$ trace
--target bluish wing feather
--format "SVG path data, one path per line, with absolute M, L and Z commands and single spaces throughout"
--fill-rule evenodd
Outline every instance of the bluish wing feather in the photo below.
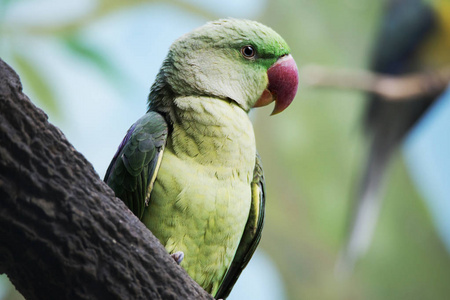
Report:
M 265 184 L 261 160 L 257 153 L 253 180 L 251 185 L 252 189 L 252 201 L 248 219 L 240 242 L 234 258 L 220 287 L 215 297 L 217 299 L 226 299 L 228 296 L 241 273 L 246 266 L 253 255 L 260 241 L 264 223 L 265 205 Z
M 146 203 L 150 194 L 152 185 L 155 178 L 154 174 L 158 171 L 159 165 L 166 142 L 168 131 L 167 123 L 161 115 L 155 112 L 149 112 L 131 126 L 119 147 L 106 173 L 104 180 L 114 191 L 116 196 L 123 200 L 128 207 L 140 218 L 142 217 Z

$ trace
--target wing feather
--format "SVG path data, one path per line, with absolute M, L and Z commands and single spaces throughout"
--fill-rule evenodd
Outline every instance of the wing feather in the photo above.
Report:
M 161 115 L 155 112 L 149 112 L 133 124 L 130 128 L 119 147 L 106 173 L 104 180 L 114 191 L 117 197 L 123 200 L 130 210 L 140 218 L 143 216 L 144 209 L 148 202 L 150 195 L 161 161 L 167 137 L 168 131 L 167 123 Z
M 264 223 L 265 205 L 265 184 L 261 160 L 257 153 L 253 179 L 251 184 L 252 200 L 249 215 L 243 234 L 234 258 L 220 286 L 215 298 L 220 299 L 226 299 L 243 270 L 247 265 L 254 253 L 260 241 Z

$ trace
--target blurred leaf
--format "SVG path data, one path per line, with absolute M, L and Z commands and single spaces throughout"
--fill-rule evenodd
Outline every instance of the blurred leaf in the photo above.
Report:
M 51 114 L 56 117 L 61 117 L 61 111 L 58 105 L 54 92 L 51 88 L 51 83 L 43 76 L 44 70 L 38 71 L 38 67 L 33 65 L 32 61 L 18 52 L 13 53 L 13 59 L 14 59 L 21 75 L 30 91 L 37 97 L 47 111 Z
M 188 13 L 199 16 L 208 20 L 214 20 L 219 18 L 219 16 L 212 12 L 207 9 L 204 9 L 201 4 L 196 3 L 195 1 L 177 0 L 171 0 L 167 1 L 160 1 L 158 2 L 165 3 L 169 3 L 173 5 L 178 7 Z
M 124 72 L 120 70 L 120 67 L 115 64 L 113 60 L 109 59 L 108 55 L 94 45 L 87 43 L 84 39 L 72 34 L 63 36 L 59 39 L 66 48 L 75 56 L 79 59 L 84 59 L 89 64 L 97 68 L 105 78 L 109 80 L 111 86 L 119 92 L 123 92 L 122 87 L 127 86 L 126 82 L 130 80 Z
M 0 0 L 0 8 L 4 8 L 3 9 L 10 5 L 10 3 L 14 2 L 11 0 Z M 3 13 L 3 10 L 2 11 Z
M 98 68 L 104 73 L 110 76 L 116 74 L 120 74 L 114 66 L 112 62 L 106 58 L 104 54 L 93 46 L 86 43 L 80 38 L 74 35 L 70 35 L 62 38 L 61 40 L 66 47 L 74 54 L 85 59 L 96 66 Z
M 8 8 L 13 1 L 11 0 L 0 0 L 0 23 L 1 25 L 4 16 L 6 15 L 7 11 Z

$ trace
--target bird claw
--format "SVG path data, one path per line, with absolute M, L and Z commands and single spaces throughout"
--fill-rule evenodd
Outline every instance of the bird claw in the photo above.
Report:
M 178 265 L 180 265 L 180 264 L 184 258 L 184 253 L 182 251 L 178 251 L 172 254 L 171 255 L 171 256 Z

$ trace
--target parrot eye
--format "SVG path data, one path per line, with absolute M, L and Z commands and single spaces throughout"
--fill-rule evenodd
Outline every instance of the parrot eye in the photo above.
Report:
M 249 45 L 248 45 L 241 47 L 241 53 L 245 58 L 250 59 L 254 57 L 256 53 L 256 52 L 253 46 Z

